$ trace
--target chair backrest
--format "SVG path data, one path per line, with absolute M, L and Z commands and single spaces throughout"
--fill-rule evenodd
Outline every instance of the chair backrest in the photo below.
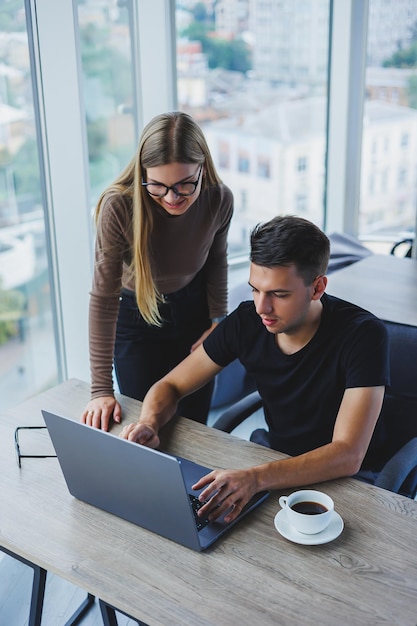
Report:
M 386 393 L 380 419 L 381 429 L 376 431 L 376 437 L 383 437 L 384 443 L 381 453 L 385 464 L 404 444 L 417 435 L 417 327 L 391 323 L 386 323 L 390 341 L 390 358 L 391 384 Z
M 255 384 L 239 361 L 235 360 L 226 367 L 216 376 L 211 404 L 211 408 L 216 408 L 236 402 L 256 389 Z M 229 291 L 229 310 L 232 311 L 243 301 L 252 299 L 251 289 L 247 281 L 238 284 Z
M 330 258 L 328 268 L 328 274 L 343 268 L 373 254 L 371 250 L 362 244 L 360 242 L 357 238 L 351 235 L 336 232 L 329 235 L 330 245 Z
M 414 237 L 408 237 L 396 242 L 392 247 L 389 254 L 396 256 L 402 256 L 407 258 L 411 258 L 413 249 L 414 241 Z

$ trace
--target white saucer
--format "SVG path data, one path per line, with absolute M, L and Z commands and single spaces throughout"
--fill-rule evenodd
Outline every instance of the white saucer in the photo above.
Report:
M 340 515 L 335 511 L 334 511 L 329 525 L 320 533 L 310 535 L 298 532 L 288 523 L 286 512 L 283 508 L 275 515 L 274 523 L 277 530 L 282 536 L 291 541 L 299 544 L 310 545 L 320 545 L 331 541 L 337 538 L 341 533 L 344 527 L 344 522 Z

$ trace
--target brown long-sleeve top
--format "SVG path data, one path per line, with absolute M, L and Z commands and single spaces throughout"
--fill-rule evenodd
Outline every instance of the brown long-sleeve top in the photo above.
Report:
M 170 294 L 186 286 L 204 266 L 207 285 L 207 292 L 210 317 L 215 318 L 227 314 L 227 235 L 233 211 L 233 194 L 227 186 L 221 185 L 203 190 L 198 198 L 182 216 L 171 216 L 155 202 L 154 209 L 154 224 L 150 242 L 152 270 L 156 286 L 160 293 Z M 132 204 L 127 198 L 110 193 L 103 201 L 97 225 L 93 282 L 90 294 L 89 321 L 89 339 L 92 398 L 113 394 L 112 371 L 116 326 L 119 307 L 119 298 L 122 287 L 134 291 L 134 283 L 127 280 L 126 270 L 130 263 L 133 242 L 132 223 Z

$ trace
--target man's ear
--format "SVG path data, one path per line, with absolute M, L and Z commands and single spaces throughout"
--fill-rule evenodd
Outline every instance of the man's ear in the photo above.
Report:
M 313 297 L 312 299 L 316 300 L 320 299 L 325 291 L 327 284 L 327 276 L 321 275 L 323 276 L 318 276 L 315 280 L 313 284 Z

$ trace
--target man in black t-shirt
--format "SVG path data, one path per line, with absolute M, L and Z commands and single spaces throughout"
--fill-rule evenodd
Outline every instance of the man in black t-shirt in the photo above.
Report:
M 214 519 L 227 512 L 225 521 L 232 521 L 257 491 L 294 487 L 355 474 L 363 463 L 382 405 L 385 388 L 389 383 L 388 340 L 384 324 L 369 312 L 325 293 L 327 282 L 326 274 L 330 251 L 329 240 L 321 230 L 309 221 L 293 216 L 279 216 L 265 224 L 258 225 L 251 234 L 250 280 L 255 302 L 244 302 L 213 331 L 203 344 L 166 376 L 152 387 L 145 398 L 139 422 L 124 427 L 122 437 L 153 447 L 159 446 L 158 431 L 175 413 L 179 400 L 208 382 L 227 364 L 238 358 L 255 381 L 262 397 L 268 429 L 268 445 L 292 457 L 242 470 L 216 470 L 203 477 L 193 488 L 203 490 L 200 499 L 210 501 L 199 510 Z

